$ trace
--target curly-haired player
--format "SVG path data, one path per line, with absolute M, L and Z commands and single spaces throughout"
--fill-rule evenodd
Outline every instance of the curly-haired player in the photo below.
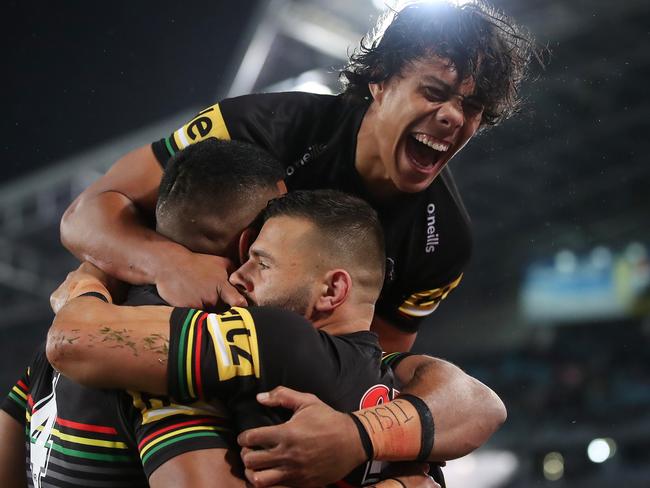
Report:
M 334 188 L 362 197 L 378 211 L 386 236 L 388 271 L 373 325 L 386 351 L 409 350 L 415 338 L 420 323 L 459 282 L 471 252 L 470 223 L 447 164 L 481 128 L 497 123 L 517 110 L 519 86 L 534 48 L 530 37 L 505 16 L 481 0 L 459 5 L 444 2 L 411 4 L 381 20 L 379 25 L 363 42 L 341 74 L 346 90 L 337 96 L 291 93 L 261 94 L 227 99 L 204 110 L 170 136 L 135 150 L 121 158 L 106 175 L 86 190 L 67 210 L 61 225 L 63 243 L 78 257 L 92 262 L 106 272 L 131 283 L 154 283 L 167 302 L 181 306 L 208 306 L 220 301 L 233 305 L 244 305 L 244 299 L 228 281 L 222 261 L 189 252 L 143 225 L 152 214 L 162 171 L 169 158 L 181 148 L 209 137 L 242 140 L 262 146 L 285 164 L 288 191 L 299 189 Z

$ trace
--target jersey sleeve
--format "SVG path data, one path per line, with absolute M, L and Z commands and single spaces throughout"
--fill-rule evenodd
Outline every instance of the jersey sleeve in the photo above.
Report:
M 235 307 L 224 314 L 212 314 L 190 309 L 175 308 L 171 317 L 169 362 L 168 367 L 169 390 L 172 397 L 182 402 L 214 398 L 228 399 L 237 396 L 249 396 L 282 385 L 302 391 L 310 391 L 327 403 L 335 392 L 331 380 L 337 376 L 336 362 L 331 360 L 326 342 L 326 335 L 316 331 L 310 323 L 300 316 L 283 310 L 267 307 L 255 307 L 244 309 Z
M 422 321 L 434 312 L 442 300 L 444 300 L 461 282 L 463 275 L 462 272 L 459 276 L 443 286 L 414 292 L 406 297 L 398 295 L 390 296 L 380 300 L 377 304 L 377 313 L 383 318 L 387 320 L 401 330 L 408 332 L 417 332 Z
M 0 408 L 16 420 L 22 425 L 25 425 L 26 421 L 26 413 L 28 410 L 28 399 L 30 387 L 30 368 L 28 367 L 25 372 L 17 382 L 13 386 L 0 406 Z
M 170 158 L 177 152 L 192 144 L 212 137 L 227 140 L 233 139 L 254 144 L 266 150 L 282 162 L 290 163 L 302 155 L 303 144 L 318 127 L 312 122 L 319 119 L 329 99 L 313 94 L 292 92 L 246 95 L 224 100 L 201 111 L 197 115 L 166 138 L 157 141 L 152 144 L 153 151 L 161 165 L 165 167 Z
M 216 405 L 198 402 L 186 405 L 177 404 L 165 397 L 154 397 L 145 393 L 129 391 L 124 393 L 121 403 L 122 415 L 128 426 L 127 431 L 132 432 L 133 440 L 137 447 L 145 474 L 148 478 L 160 466 L 177 456 L 189 452 L 207 449 L 227 449 L 235 445 L 228 417 L 224 410 Z

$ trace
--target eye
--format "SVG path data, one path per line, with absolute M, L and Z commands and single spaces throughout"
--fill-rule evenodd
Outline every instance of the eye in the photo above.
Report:
M 427 100 L 436 102 L 445 100 L 449 97 L 445 91 L 438 88 L 432 87 L 424 87 L 423 90 L 424 96 Z
M 258 261 L 258 267 L 263 270 L 269 269 L 269 266 L 265 263 L 262 261 Z
M 465 98 L 463 101 L 463 110 L 465 114 L 471 117 L 478 115 L 483 112 L 485 107 L 483 103 L 479 99 L 475 98 Z

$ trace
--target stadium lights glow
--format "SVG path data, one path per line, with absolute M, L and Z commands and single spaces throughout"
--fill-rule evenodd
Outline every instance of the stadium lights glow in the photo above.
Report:
M 405 0 L 371 0 L 376 9 L 381 10 L 391 9 L 399 11 L 405 6 L 412 3 L 433 3 L 435 2 L 446 1 L 454 4 L 461 5 L 465 3 L 468 3 L 472 0 Z
M 332 90 L 324 84 L 317 81 L 306 81 L 293 87 L 292 91 L 299 91 L 312 93 L 319 94 L 333 94 Z
M 564 474 L 564 459 L 562 455 L 558 452 L 550 452 L 544 457 L 543 464 L 543 473 L 545 478 L 550 481 L 556 481 L 562 478 Z
M 588 446 L 587 451 L 588 458 L 595 463 L 602 463 L 611 458 L 616 453 L 616 444 L 614 440 L 610 438 L 598 438 L 591 441 Z

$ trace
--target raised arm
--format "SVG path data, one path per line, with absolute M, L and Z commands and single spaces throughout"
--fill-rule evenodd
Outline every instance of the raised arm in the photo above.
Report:
M 159 292 L 164 299 L 173 305 L 197 307 L 215 305 L 220 298 L 231 305 L 243 305 L 243 299 L 227 280 L 227 261 L 222 258 L 200 254 L 195 254 L 155 232 L 152 228 L 153 216 L 162 174 L 162 169 L 153 152 L 151 146 L 147 145 L 132 151 L 117 161 L 106 174 L 84 191 L 66 210 L 61 223 L 61 240 L 65 247 L 81 260 L 89 261 L 104 271 L 124 281 L 134 284 L 156 284 Z

